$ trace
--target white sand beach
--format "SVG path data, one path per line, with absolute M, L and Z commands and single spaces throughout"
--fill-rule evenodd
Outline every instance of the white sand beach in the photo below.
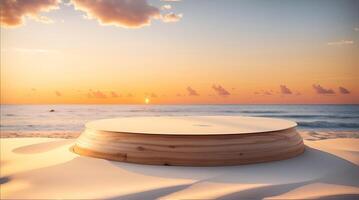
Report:
M 286 200 L 290 199 L 347 200 L 359 200 L 359 0 L 201 0 L 0 0 L 0 200 L 206 200 L 210 199 L 229 200 Z
M 305 137 L 306 150 L 304 154 L 288 160 L 248 165 L 221 167 L 195 167 L 159 166 L 132 164 L 80 156 L 70 151 L 75 139 L 45 138 L 0 138 L 1 150 L 1 199 L 314 199 L 359 199 L 359 140 L 353 137 L 344 138 L 324 139 L 315 134 L 306 132 L 301 134 Z

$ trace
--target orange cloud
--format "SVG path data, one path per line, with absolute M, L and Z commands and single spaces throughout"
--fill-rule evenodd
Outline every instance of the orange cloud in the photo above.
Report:
M 156 7 L 149 5 L 146 0 L 138 0 L 134 1 L 128 0 L 108 0 L 104 1 L 84 0 L 73 0 L 71 1 L 74 5 L 75 9 L 83 11 L 87 14 L 87 17 L 97 19 L 101 24 L 108 25 L 114 25 L 127 28 L 136 28 L 148 25 L 150 25 L 152 18 L 160 18 L 160 10 Z
M 199 93 L 197 91 L 190 87 L 187 87 L 187 91 L 189 96 L 199 96 Z
M 263 91 L 263 94 L 266 95 L 271 95 L 273 94 L 269 91 Z
M 224 88 L 220 85 L 216 86 L 217 85 L 213 85 L 212 88 L 219 96 L 227 96 L 231 94 Z
M 101 99 L 107 98 L 107 95 L 100 91 L 99 90 L 95 91 L 89 90 L 88 94 L 87 92 L 87 97 L 90 98 L 103 98 Z
M 264 94 L 267 95 L 272 95 L 272 93 L 268 91 L 264 91 Z
M 284 85 L 280 85 L 280 90 L 282 94 L 287 94 L 285 95 L 289 94 L 292 94 L 292 92 L 288 87 Z
M 15 27 L 23 24 L 25 17 L 29 17 L 37 21 L 45 23 L 50 23 L 52 20 L 44 16 L 38 14 L 42 12 L 47 12 L 54 9 L 57 9 L 60 2 L 60 0 L 0 0 L 0 22 L 1 26 L 8 27 Z
M 351 92 L 347 89 L 341 86 L 339 88 L 339 92 L 342 94 L 350 94 Z
M 151 92 L 153 93 L 145 93 L 145 97 L 147 97 L 156 98 L 160 96 L 158 95 L 156 95 L 158 94 Z M 163 95 L 162 94 L 162 96 L 163 96 Z
M 59 97 L 63 95 L 58 91 L 55 91 L 55 95 Z
M 151 93 L 150 97 L 155 98 L 159 97 L 156 95 L 158 94 L 153 93 Z
M 115 98 L 119 97 L 119 96 L 116 92 L 112 91 L 111 93 L 111 97 Z
M 314 85 L 316 84 L 312 85 L 313 89 L 315 90 L 317 94 L 335 94 L 334 90 L 330 89 L 323 88 L 322 86 L 318 84 L 319 85 Z
M 272 91 L 273 93 L 272 89 L 271 91 L 263 90 L 259 92 L 257 91 L 253 93 L 256 95 L 272 95 Z

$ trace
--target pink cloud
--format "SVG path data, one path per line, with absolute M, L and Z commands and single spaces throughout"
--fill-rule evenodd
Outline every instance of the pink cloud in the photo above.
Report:
M 350 94 L 351 92 L 347 89 L 341 86 L 339 88 L 339 92 L 342 94 Z
M 330 89 L 323 88 L 322 86 L 318 84 L 318 85 L 313 84 L 312 86 L 314 90 L 315 90 L 317 94 L 335 94 L 334 90 Z
M 83 11 L 87 14 L 87 17 L 97 19 L 101 24 L 106 25 L 114 25 L 127 28 L 136 28 L 148 25 L 150 25 L 153 18 L 160 18 L 160 12 L 159 8 L 153 6 L 148 4 L 146 0 L 107 0 L 103 1 L 87 0 L 73 0 L 71 1 L 74 5 L 75 9 Z
M 49 12 L 50 10 L 57 9 L 60 2 L 60 0 L 1 0 L 0 3 L 1 10 L 0 15 L 0 22 L 1 26 L 8 27 L 15 27 L 23 24 L 26 17 L 29 17 L 35 20 L 46 23 L 50 23 L 52 19 L 40 15 L 41 12 Z
M 190 87 L 187 87 L 187 91 L 189 96 L 199 96 L 199 93 L 197 91 Z
M 280 85 L 280 89 L 281 93 L 287 95 L 288 94 L 292 94 L 292 92 L 288 87 L 284 85 Z
M 222 96 L 227 96 L 231 94 L 224 88 L 220 85 L 216 86 L 217 85 L 213 85 L 212 88 L 217 94 L 217 95 Z
M 172 6 L 167 4 L 161 7 L 157 7 L 150 4 L 145 0 L 70 0 L 70 2 L 64 5 L 74 5 L 75 9 L 85 12 L 84 17 L 88 19 L 94 19 L 103 25 L 113 25 L 128 28 L 137 28 L 150 25 L 153 19 L 157 19 L 166 22 L 174 22 L 178 21 L 182 18 L 183 14 L 177 14 L 173 13 L 161 14 L 161 10 L 167 10 L 172 9 Z M 53 21 L 47 17 L 39 14 L 43 12 L 48 12 L 55 9 L 58 9 L 61 2 L 61 0 L 1 0 L 0 3 L 1 10 L 0 15 L 0 25 L 6 27 L 14 27 L 22 25 L 24 22 L 25 18 L 28 18 L 45 23 L 52 23 Z

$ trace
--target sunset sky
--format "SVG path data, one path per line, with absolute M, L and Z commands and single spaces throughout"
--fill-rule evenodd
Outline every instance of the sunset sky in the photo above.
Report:
M 259 104 L 359 103 L 359 1 L 351 0 L 304 0 L 300 1 L 268 0 L 264 1 L 248 0 L 166 0 L 133 0 L 83 1 L 33 0 L 25 1 L 1 0 L 1 104 L 59 103 L 104 104 L 110 103 L 123 104 L 144 104 L 147 97 L 150 104 L 233 104 L 238 103 Z

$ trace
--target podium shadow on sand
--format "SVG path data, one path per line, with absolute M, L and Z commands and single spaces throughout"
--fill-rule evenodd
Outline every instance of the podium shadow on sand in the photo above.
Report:
M 305 152 L 301 155 L 297 157 L 285 160 L 256 164 L 234 166 L 212 167 L 193 167 L 142 165 L 116 162 L 108 161 L 115 166 L 139 174 L 164 178 L 168 178 L 191 179 L 196 181 L 192 184 L 172 187 L 147 191 L 141 193 L 115 197 L 108 199 L 133 199 L 144 198 L 148 195 L 152 196 L 154 192 L 160 197 L 169 193 L 178 192 L 202 183 L 220 183 L 243 184 L 265 184 L 255 188 L 242 190 L 221 196 L 217 199 L 261 199 L 267 197 L 283 194 L 300 187 L 315 183 L 322 183 L 358 187 L 359 185 L 359 167 L 348 161 L 329 153 L 306 146 Z M 323 199 L 351 199 L 359 196 L 355 194 L 349 195 L 329 196 Z M 353 177 L 349 180 L 342 177 Z

